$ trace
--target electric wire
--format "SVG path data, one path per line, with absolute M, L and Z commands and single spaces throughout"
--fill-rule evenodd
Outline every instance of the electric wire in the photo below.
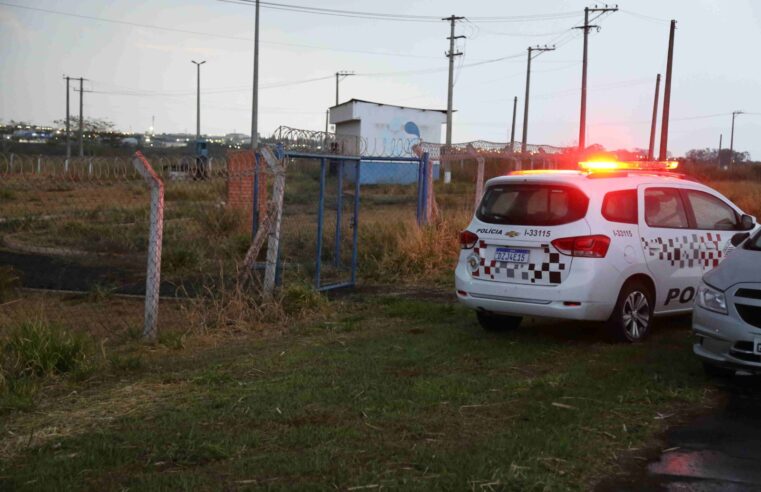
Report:
M 190 30 L 157 25 L 93 16 L 57 10 L 21 5 L 0 1 L 0 5 L 21 9 L 94 21 L 161 31 L 239 41 L 254 42 L 253 38 Z M 318 50 L 385 56 L 412 58 L 439 59 L 435 56 L 364 50 L 348 48 L 339 48 L 297 43 L 291 43 L 260 40 L 260 44 L 298 48 L 306 48 Z

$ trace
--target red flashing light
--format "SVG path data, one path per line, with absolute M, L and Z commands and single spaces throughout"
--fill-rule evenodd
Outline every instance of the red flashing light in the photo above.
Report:
M 610 238 L 603 235 L 591 235 L 589 236 L 582 236 L 563 238 L 554 240 L 550 243 L 561 253 L 569 256 L 593 258 L 605 258 L 610 244 Z
M 460 244 L 462 249 L 470 249 L 474 248 L 479 239 L 477 235 L 470 231 L 464 230 L 461 231 L 459 236 Z
M 674 161 L 625 161 L 603 160 L 592 160 L 588 161 L 579 162 L 579 168 L 587 172 L 622 171 L 630 170 L 647 171 L 672 171 L 678 167 L 678 162 Z
M 579 170 L 575 170 L 541 169 L 534 169 L 532 170 L 519 170 L 513 171 L 508 174 L 513 175 L 525 175 L 564 174 L 579 174 Z

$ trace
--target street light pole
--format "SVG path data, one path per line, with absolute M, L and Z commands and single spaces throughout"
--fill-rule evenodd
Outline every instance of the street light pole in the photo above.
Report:
M 192 63 L 196 65 L 197 71 L 197 101 L 196 136 L 196 142 L 200 141 L 200 66 L 206 63 L 206 61 L 195 62 L 197 61 L 191 60 Z
M 534 47 L 528 47 L 527 68 L 524 106 L 523 131 L 521 149 L 521 153 L 525 154 L 527 150 L 527 137 L 528 123 L 529 105 L 531 62 L 533 55 L 532 53 L 536 51 L 540 53 L 555 50 L 554 46 L 550 47 L 546 46 L 543 47 L 538 46 Z
M 730 167 L 733 167 L 735 159 L 734 158 L 734 154 L 733 147 L 734 139 L 735 117 L 738 115 L 743 114 L 743 111 L 733 111 L 732 114 L 731 137 L 730 135 Z
M 335 73 L 336 79 L 335 103 L 336 107 L 339 103 L 339 82 L 345 78 L 349 76 L 355 75 L 355 72 L 351 71 L 340 71 Z
M 259 20 L 260 4 L 259 0 L 256 0 L 255 11 L 254 49 L 253 89 L 252 106 L 252 118 L 251 141 L 251 147 L 254 152 L 258 148 L 258 78 L 259 72 Z

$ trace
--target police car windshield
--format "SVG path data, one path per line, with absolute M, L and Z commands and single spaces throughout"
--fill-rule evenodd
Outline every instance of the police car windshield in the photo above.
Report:
M 497 224 L 544 226 L 558 225 L 573 222 L 582 218 L 586 215 L 589 200 L 581 191 L 573 187 L 551 184 L 499 184 L 489 187 L 486 191 L 476 214 L 477 218 L 483 222 Z

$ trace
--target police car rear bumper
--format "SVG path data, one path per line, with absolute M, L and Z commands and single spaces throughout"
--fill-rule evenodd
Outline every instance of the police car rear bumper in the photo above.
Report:
M 758 329 L 749 328 L 744 323 L 733 316 L 714 312 L 695 305 L 693 312 L 692 324 L 693 332 L 698 339 L 693 348 L 693 352 L 701 359 L 717 366 L 733 369 L 748 370 L 754 372 L 761 373 L 761 356 L 756 355 L 745 347 L 736 346 L 737 342 L 752 342 L 755 337 L 761 336 Z
M 579 265 L 574 264 L 573 271 L 560 285 L 530 285 L 474 279 L 464 262 L 459 262 L 455 272 L 455 281 L 459 302 L 473 309 L 501 314 L 595 321 L 607 320 L 610 316 L 617 300 L 620 286 L 612 286 L 606 279 L 618 278 L 619 274 L 612 271 L 610 276 L 601 273 L 600 269 L 585 269 Z

